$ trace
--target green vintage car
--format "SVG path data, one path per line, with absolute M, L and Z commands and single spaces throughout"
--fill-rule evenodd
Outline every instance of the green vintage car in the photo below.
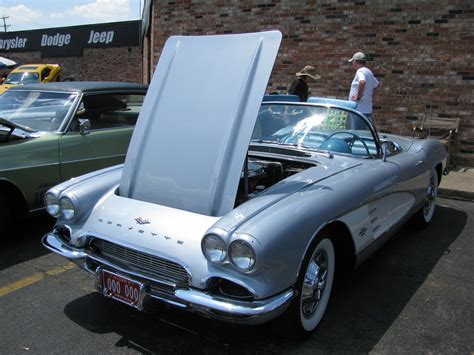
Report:
M 12 88 L 0 96 L 0 233 L 4 232 L 10 222 L 31 212 L 43 209 L 43 194 L 52 186 L 78 175 L 123 162 L 134 127 L 148 87 L 142 84 L 111 82 L 60 82 L 26 85 Z

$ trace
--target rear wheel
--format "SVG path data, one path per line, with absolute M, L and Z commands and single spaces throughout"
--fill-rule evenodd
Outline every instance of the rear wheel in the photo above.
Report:
M 438 192 L 438 176 L 436 170 L 432 169 L 430 173 L 430 180 L 429 185 L 426 192 L 426 200 L 425 202 L 415 215 L 415 222 L 418 227 L 423 227 L 429 224 L 433 217 L 435 211 L 436 205 L 436 200 Z
M 285 321 L 287 334 L 296 337 L 302 337 L 310 335 L 317 327 L 324 315 L 328 304 L 334 280 L 335 264 L 335 254 L 333 242 L 329 236 L 321 236 L 314 242 L 305 259 L 296 287 L 298 294 L 292 302 L 283 320 Z

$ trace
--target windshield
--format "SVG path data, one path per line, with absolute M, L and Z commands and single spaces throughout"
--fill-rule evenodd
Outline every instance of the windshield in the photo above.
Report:
M 25 126 L 37 131 L 54 131 L 58 130 L 64 120 L 74 101 L 77 95 L 69 93 L 42 92 L 38 91 L 17 90 L 12 90 L 6 92 L 0 96 L 0 116 L 11 122 L 21 126 Z
M 327 107 L 323 106 L 280 103 L 268 103 L 261 106 L 252 136 L 252 142 L 294 146 L 312 150 L 321 150 L 359 156 L 377 156 L 377 146 L 371 131 L 366 121 L 358 114 L 341 108 Z
M 39 74 L 34 72 L 16 72 L 14 73 L 10 73 L 5 81 L 5 84 L 16 85 L 20 84 L 24 84 L 37 83 L 39 80 Z

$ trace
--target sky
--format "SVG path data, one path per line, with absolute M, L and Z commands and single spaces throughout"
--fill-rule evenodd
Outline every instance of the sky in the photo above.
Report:
M 141 18 L 141 9 L 143 0 L 0 0 L 0 32 L 4 32 L 4 21 L 1 17 L 6 17 L 5 22 L 8 27 L 8 32 L 57 27 L 61 27 L 90 24 L 99 23 L 123 21 L 136 20 Z

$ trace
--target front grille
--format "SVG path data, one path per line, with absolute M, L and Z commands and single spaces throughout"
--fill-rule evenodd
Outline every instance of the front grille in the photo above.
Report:
M 111 242 L 98 238 L 94 238 L 89 245 L 91 252 L 96 255 L 113 263 L 118 263 L 118 266 L 125 266 L 132 271 L 137 272 L 150 277 L 156 280 L 175 284 L 179 287 L 189 287 L 189 276 L 187 272 L 182 266 L 175 262 L 162 258 L 121 246 Z

